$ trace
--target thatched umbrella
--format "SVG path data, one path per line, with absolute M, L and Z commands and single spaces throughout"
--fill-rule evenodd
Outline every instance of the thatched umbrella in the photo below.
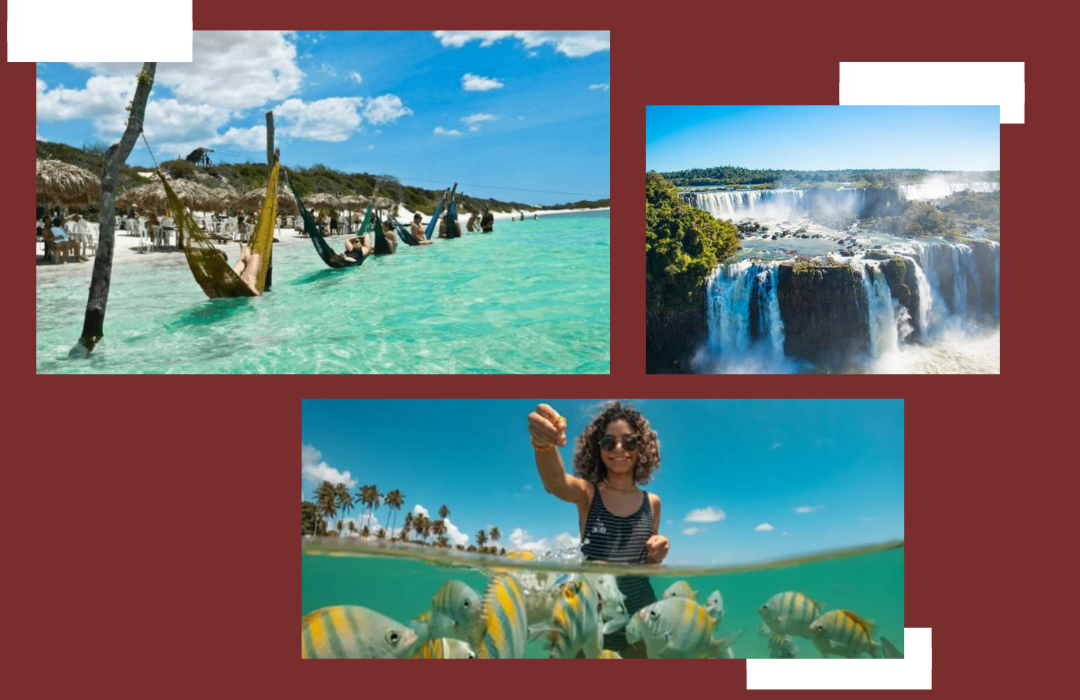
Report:
M 191 211 L 221 211 L 228 207 L 227 192 L 210 188 L 193 181 L 180 179 L 170 181 L 170 186 L 184 205 Z M 133 205 L 139 208 L 162 212 L 168 210 L 168 200 L 163 186 L 159 180 L 146 185 L 127 191 L 118 198 L 117 203 L 122 209 Z
M 266 195 L 266 186 L 237 195 L 232 201 L 232 205 L 248 211 L 260 211 Z M 293 213 L 297 213 L 296 203 L 292 193 L 283 182 L 279 185 L 278 194 L 278 210 Z
M 304 197 L 305 205 L 312 209 L 327 209 L 338 210 L 342 208 L 342 203 L 341 198 L 335 195 L 324 193 L 319 193 Z
M 366 206 L 368 202 L 368 198 L 362 195 L 347 195 L 340 198 L 341 203 L 347 208 L 358 207 L 362 207 Z
M 88 205 L 100 199 L 100 181 L 98 177 L 83 169 L 57 160 L 37 160 L 37 198 L 39 202 L 48 201 L 49 203 L 70 206 Z
M 394 202 L 386 198 L 380 197 L 375 200 L 375 205 L 374 205 L 376 209 L 386 210 L 394 206 Z

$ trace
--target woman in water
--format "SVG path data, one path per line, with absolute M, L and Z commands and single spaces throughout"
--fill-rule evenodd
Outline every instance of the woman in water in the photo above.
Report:
M 583 553 L 587 560 L 642 564 L 660 564 L 669 552 L 669 540 L 658 534 L 661 498 L 637 487 L 648 483 L 660 463 L 658 438 L 645 418 L 630 406 L 612 402 L 594 418 L 577 439 L 574 456 L 574 476 L 566 473 L 558 447 L 567 445 L 566 422 L 551 406 L 542 403 L 529 417 L 529 429 L 538 469 L 546 491 L 577 506 Z M 641 576 L 616 576 L 617 584 L 626 597 L 626 610 L 631 614 L 658 600 L 648 578 Z M 646 657 L 643 643 L 629 647 L 623 631 L 604 637 L 604 648 L 620 652 L 624 658 Z

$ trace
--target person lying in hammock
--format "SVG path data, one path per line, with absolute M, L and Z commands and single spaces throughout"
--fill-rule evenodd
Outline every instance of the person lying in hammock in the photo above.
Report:
M 373 246 L 372 239 L 370 235 L 365 234 L 364 236 L 347 238 L 345 241 L 346 251 L 339 256 L 351 265 L 358 265 L 373 252 Z
M 394 224 L 388 220 L 383 222 L 383 234 L 389 246 L 389 252 L 383 254 L 395 254 L 398 247 L 399 240 L 396 234 Z
M 261 263 L 261 256 L 257 254 L 253 254 L 249 245 L 240 243 L 241 255 L 239 262 L 232 269 L 251 290 L 256 295 L 260 295 L 256 286 L 258 274 Z
M 420 213 L 416 213 L 414 216 L 414 220 L 411 226 L 411 233 L 419 245 L 429 245 L 433 242 L 426 238 L 425 233 L 420 224 L 422 217 Z

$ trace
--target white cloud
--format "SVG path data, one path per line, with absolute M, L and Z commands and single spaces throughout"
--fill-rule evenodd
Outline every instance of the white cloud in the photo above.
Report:
M 588 87 L 592 90 L 598 90 L 609 91 L 609 83 L 601 83 L 599 84 L 593 84 Z
M 362 75 L 354 71 L 349 73 L 349 78 L 354 82 L 358 84 L 362 83 Z
M 495 115 L 483 113 L 480 113 L 468 116 L 461 119 L 462 122 L 469 126 L 469 131 L 478 131 L 483 122 L 489 122 L 498 120 L 500 118 Z
M 478 76 L 467 72 L 462 79 L 462 85 L 465 91 L 487 91 L 504 87 L 504 84 L 497 79 Z
M 536 553 L 545 553 L 554 549 L 580 546 L 580 538 L 567 532 L 559 533 L 552 542 L 545 538 L 533 539 L 529 532 L 520 528 L 515 528 L 509 536 L 507 551 L 530 551 Z
M 319 66 L 319 71 L 331 77 L 336 77 L 337 74 L 335 69 L 330 65 L 324 62 Z
M 684 518 L 684 522 L 704 522 L 704 523 L 721 521 L 726 518 L 726 513 L 719 508 L 707 507 L 693 510 Z
M 801 514 L 806 514 L 811 513 L 817 510 L 826 507 L 823 505 L 819 505 L 815 506 L 801 506 L 794 509 L 794 512 Z
M 462 132 L 452 129 L 448 130 L 438 125 L 434 130 L 434 135 L 455 136 L 461 136 Z
M 217 139 L 216 143 L 223 144 L 234 145 L 244 150 L 255 151 L 265 151 L 266 143 L 266 127 L 262 125 L 258 125 L 246 129 L 242 129 L 234 127 L 231 128 Z
M 707 528 L 700 528 L 692 527 L 690 528 L 686 528 L 682 530 L 682 534 L 689 536 L 691 536 L 707 531 Z
M 429 513 L 427 509 L 421 505 L 416 504 L 413 509 L 413 515 L 423 515 L 429 518 Z
M 762 523 L 755 527 L 755 531 L 759 531 L 763 532 L 772 531 L 775 529 L 771 524 L 767 523 Z
M 403 116 L 413 115 L 412 110 L 404 106 L 400 98 L 391 94 L 388 94 L 369 99 L 363 113 L 364 118 L 372 124 L 377 125 L 392 122 Z
M 467 545 L 471 541 L 470 537 L 461 532 L 459 528 L 448 518 L 443 521 L 446 529 L 445 534 L 451 546 L 462 545 Z M 434 519 L 430 514 L 427 508 L 419 504 L 415 504 L 412 511 L 414 515 L 422 515 Z
M 275 118 L 281 125 L 275 124 L 276 129 L 284 136 L 316 141 L 339 142 L 347 140 L 360 125 L 362 120 L 359 109 L 364 99 L 357 97 L 334 97 L 308 103 L 298 98 L 289 99 L 274 108 Z
M 220 108 L 239 109 L 259 107 L 272 100 L 282 100 L 299 90 L 304 74 L 296 64 L 296 48 L 283 31 L 196 31 L 193 35 L 193 61 L 188 63 L 159 63 L 154 84 L 169 88 L 180 102 L 188 104 L 209 104 Z M 141 63 L 73 63 L 74 66 L 91 70 L 99 75 L 120 76 L 134 87 L 134 77 L 141 69 Z
M 322 461 L 322 455 L 317 449 L 310 445 L 302 445 L 302 476 L 316 482 L 326 481 L 335 484 L 344 484 L 350 490 L 356 487 L 357 483 L 351 476 L 349 471 L 340 472 Z
M 610 44 L 610 31 L 533 31 L 519 30 L 517 31 L 437 31 L 433 34 L 445 46 L 459 48 L 474 40 L 480 40 L 482 47 L 488 47 L 503 39 L 512 38 L 520 40 L 526 49 L 533 49 L 548 43 L 554 45 L 555 50 L 569 57 L 582 57 L 598 51 L 609 50 Z
M 559 549 L 565 549 L 581 547 L 580 537 L 576 535 L 572 535 L 567 532 L 563 532 L 555 537 L 555 542 Z

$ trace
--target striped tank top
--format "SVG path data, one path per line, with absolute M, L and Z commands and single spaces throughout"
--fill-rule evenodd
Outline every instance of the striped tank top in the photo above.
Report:
M 646 541 L 654 534 L 653 519 L 648 493 L 643 491 L 642 505 L 635 514 L 624 517 L 612 514 L 604 506 L 599 487 L 594 485 L 594 496 L 588 512 L 582 537 L 583 546 L 581 550 L 587 560 L 639 564 L 647 563 Z M 616 576 L 616 583 L 626 598 L 625 604 L 628 613 L 632 614 L 658 600 L 648 577 L 640 576 Z M 624 631 L 604 636 L 604 648 L 614 651 L 621 651 L 628 646 Z

